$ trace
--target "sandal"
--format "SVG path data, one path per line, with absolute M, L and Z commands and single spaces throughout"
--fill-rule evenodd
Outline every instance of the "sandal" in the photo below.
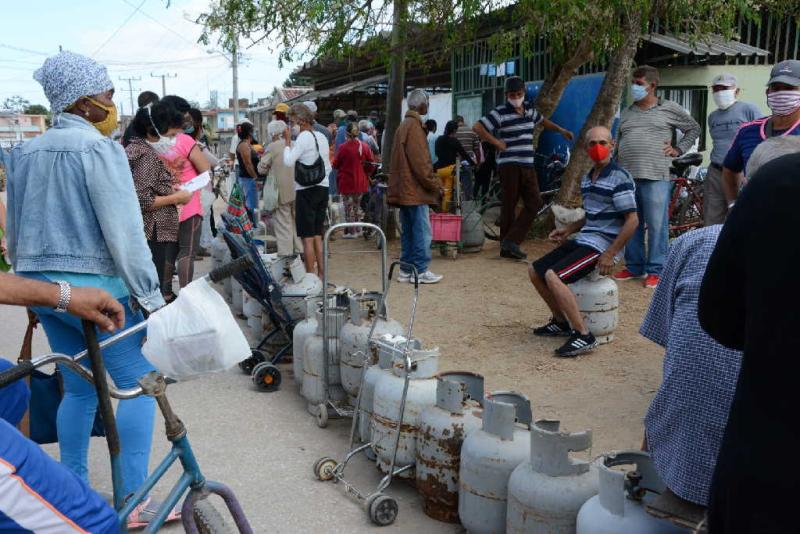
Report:
M 127 519 L 127 528 L 130 529 L 144 528 L 154 519 L 161 505 L 161 503 L 149 498 L 144 501 L 135 507 Z M 181 513 L 177 505 L 169 514 L 166 519 L 165 524 L 176 521 L 181 519 Z

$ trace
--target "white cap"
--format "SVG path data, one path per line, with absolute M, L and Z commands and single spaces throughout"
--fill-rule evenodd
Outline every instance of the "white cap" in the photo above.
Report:
M 244 118 L 237 123 L 239 125 L 241 125 L 246 123 L 251 125 L 253 124 L 249 119 L 245 118 Z
M 303 103 L 312 113 L 316 113 L 318 108 L 314 101 L 304 101 Z

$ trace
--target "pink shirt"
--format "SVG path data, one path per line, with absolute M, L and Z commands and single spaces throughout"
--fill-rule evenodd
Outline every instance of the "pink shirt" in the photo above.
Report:
M 189 159 L 189 154 L 196 145 L 196 141 L 191 136 L 181 133 L 176 136 L 176 143 L 171 152 L 167 153 L 164 157 L 169 163 L 172 168 L 178 170 L 181 184 L 185 183 L 196 177 L 198 173 L 194 166 Z M 200 191 L 196 191 L 189 202 L 181 207 L 179 218 L 181 222 L 195 215 L 202 215 L 202 207 L 200 199 Z

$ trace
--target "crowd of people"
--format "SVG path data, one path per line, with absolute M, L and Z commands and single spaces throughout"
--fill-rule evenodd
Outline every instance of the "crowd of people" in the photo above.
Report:
M 739 101 L 738 79 L 729 73 L 716 76 L 710 83 L 716 109 L 708 118 L 713 147 L 705 189 L 705 226 L 669 243 L 668 205 L 672 194 L 671 160 L 692 150 L 701 129 L 683 107 L 658 96 L 659 72 L 645 65 L 632 71 L 631 104 L 622 110 L 614 133 L 604 125 L 587 128 L 581 143 L 592 163 L 580 182 L 583 218 L 549 233 L 557 247 L 528 264 L 529 281 L 552 314 L 548 323 L 533 329 L 533 335 L 566 338 L 554 354 L 570 358 L 595 349 L 597 342 L 581 314 L 570 285 L 594 272 L 621 280 L 639 279 L 655 292 L 640 333 L 665 348 L 663 380 L 646 416 L 644 441 L 665 484 L 682 499 L 708 507 L 709 532 L 789 532 L 794 528 L 788 504 L 796 488 L 795 466 L 772 470 L 763 460 L 793 437 L 791 383 L 796 365 L 790 355 L 795 319 L 790 310 L 795 253 L 790 244 L 796 217 L 794 175 L 800 161 L 800 60 L 776 64 L 767 82 L 766 101 L 773 114 L 762 119 L 756 106 Z M 14 149 L 5 164 L 8 175 L 8 207 L 0 212 L 3 255 L 7 254 L 19 279 L 0 275 L 0 300 L 32 308 L 54 351 L 72 355 L 86 348 L 80 318 L 96 321 L 104 338 L 123 325 L 131 326 L 176 298 L 173 277 L 181 289 L 191 282 L 204 235 L 216 232 L 206 173 L 220 162 L 203 141 L 203 115 L 178 95 L 139 94 L 139 108 L 119 143 L 109 137 L 117 127 L 114 87 L 104 67 L 88 57 L 66 51 L 47 59 L 33 77 L 42 85 L 54 115 L 52 129 Z M 438 283 L 443 277 L 431 271 L 431 205 L 448 212 L 455 195 L 456 164 L 466 163 L 460 186 L 465 199 L 480 194 L 496 171 L 503 193 L 500 220 L 500 256 L 517 261 L 528 259 L 521 247 L 542 204 L 534 164 L 534 130 L 539 125 L 572 141 L 573 133 L 544 117 L 527 98 L 525 81 L 512 75 L 505 82 L 506 101 L 469 126 L 458 116 L 440 128 L 428 115 L 429 97 L 421 88 L 409 91 L 405 116 L 393 135 L 387 201 L 399 210 L 401 237 L 399 282 Z M 373 183 L 372 171 L 381 160 L 378 116 L 361 119 L 356 111 L 335 110 L 330 125 L 319 124 L 316 103 L 278 104 L 262 147 L 249 120 L 240 121 L 230 147 L 237 187 L 252 225 L 261 224 L 261 197 L 272 187 L 275 193 L 268 206 L 280 256 L 302 255 L 307 271 L 323 276 L 322 240 L 332 198 L 342 196 L 346 221 L 362 221 L 365 197 Z M 4 390 L 0 406 L 0 459 L 36 462 L 82 499 L 80 504 L 55 504 L 45 498 L 45 508 L 59 510 L 41 521 L 72 521 L 90 531 L 105 532 L 117 518 L 88 485 L 88 445 L 97 405 L 95 389 L 66 367 L 62 369 L 64 391 L 57 418 L 60 467 L 11 428 L 26 403 L 24 389 Z M 146 480 L 155 409 L 152 397 L 121 400 L 117 412 L 125 494 L 133 493 Z M 141 353 L 142 333 L 111 346 L 102 356 L 116 387 L 128 388 L 153 368 Z M 159 505 L 148 498 L 129 515 L 128 527 L 145 526 Z M 94 527 L 77 509 L 107 525 Z M 348 228 L 342 237 L 355 238 L 360 234 Z M 52 483 L 39 494 L 53 495 Z M 624 256 L 624 270 L 613 272 Z

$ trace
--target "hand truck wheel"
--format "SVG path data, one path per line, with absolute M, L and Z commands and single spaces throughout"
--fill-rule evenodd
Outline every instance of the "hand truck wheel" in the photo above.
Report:
M 313 470 L 314 470 L 314 474 L 319 481 L 327 481 L 333 479 L 333 473 L 338 464 L 335 460 L 329 457 L 322 457 L 315 462 Z
M 269 362 L 262 362 L 255 366 L 252 373 L 252 380 L 256 387 L 261 391 L 271 392 L 279 389 L 282 379 L 280 370 Z
M 384 494 L 378 494 L 371 497 L 368 501 L 367 510 L 371 521 L 377 525 L 382 526 L 387 526 L 393 523 L 398 515 L 399 507 L 397 501 L 393 498 Z
M 322 403 L 317 406 L 318 411 L 317 412 L 316 421 L 319 428 L 326 428 L 328 424 L 329 415 L 326 403 Z

